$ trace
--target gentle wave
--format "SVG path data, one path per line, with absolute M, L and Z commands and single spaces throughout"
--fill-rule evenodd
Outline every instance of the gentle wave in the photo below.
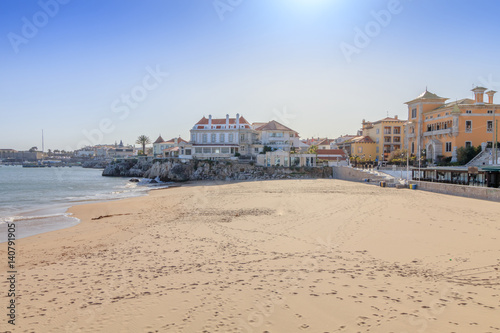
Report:
M 34 216 L 13 216 L 0 218 L 0 224 L 3 223 L 17 222 L 21 221 L 30 220 L 38 220 L 52 218 L 59 217 L 63 217 L 77 219 L 77 218 L 70 216 L 73 214 L 69 213 L 60 213 L 58 214 L 53 214 Z

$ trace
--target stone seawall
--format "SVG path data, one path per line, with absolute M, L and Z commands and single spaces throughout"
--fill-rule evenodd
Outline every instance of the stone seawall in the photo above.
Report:
M 140 177 L 149 178 L 153 179 L 157 178 L 162 181 L 172 181 L 179 182 L 191 180 L 255 180 L 278 179 L 317 178 L 331 178 L 332 172 L 332 167 L 317 167 L 313 168 L 307 167 L 293 167 L 289 168 L 281 167 L 271 167 L 257 166 L 252 163 L 241 163 L 230 161 L 223 161 L 195 160 L 182 161 L 178 159 L 165 159 L 142 163 L 136 160 L 126 160 L 112 163 L 103 171 L 103 176 Z
M 495 188 L 481 187 L 463 185 L 440 183 L 434 182 L 414 181 L 410 181 L 410 184 L 417 184 L 417 189 L 439 193 L 459 196 L 479 199 L 495 201 L 500 202 L 500 189 Z

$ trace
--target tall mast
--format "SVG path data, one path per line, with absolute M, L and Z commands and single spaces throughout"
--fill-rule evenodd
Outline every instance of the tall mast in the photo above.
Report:
M 42 131 L 42 154 L 44 151 L 44 137 L 43 128 Z

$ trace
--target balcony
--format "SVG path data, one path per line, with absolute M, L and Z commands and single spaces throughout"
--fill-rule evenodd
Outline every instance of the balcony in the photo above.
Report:
M 452 132 L 452 128 L 446 128 L 448 129 L 443 129 L 432 131 L 428 131 L 423 134 L 424 137 L 434 136 L 436 135 L 451 134 Z M 410 135 L 407 137 L 411 137 Z

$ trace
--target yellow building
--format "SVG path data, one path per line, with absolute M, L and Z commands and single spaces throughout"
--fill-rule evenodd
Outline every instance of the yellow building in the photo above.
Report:
M 496 92 L 491 90 L 485 93 L 489 96 L 488 103 L 484 103 L 484 94 L 487 89 L 483 87 L 477 87 L 471 90 L 476 94 L 474 100 L 466 98 L 454 102 L 446 103 L 447 98 L 440 97 L 427 90 L 415 99 L 405 103 L 408 107 L 408 119 L 407 136 L 410 153 L 419 156 L 424 152 L 426 158 L 434 161 L 440 157 L 451 157 L 453 162 L 457 160 L 456 151 L 458 147 L 475 146 L 488 146 L 492 144 L 494 136 L 494 123 L 496 110 L 500 109 L 500 104 L 493 104 L 493 97 Z
M 362 125 L 362 135 L 370 138 L 375 142 L 374 151 L 372 154 L 374 160 L 381 161 L 386 161 L 390 153 L 395 150 L 404 148 L 404 128 L 406 120 L 399 120 L 397 115 L 393 118 L 389 117 L 373 122 L 363 120 Z
M 362 160 L 367 160 L 372 161 L 376 160 L 376 143 L 368 136 L 358 136 L 354 138 L 349 140 L 345 144 L 346 150 L 351 154 L 348 154 L 352 157 L 360 158 Z

